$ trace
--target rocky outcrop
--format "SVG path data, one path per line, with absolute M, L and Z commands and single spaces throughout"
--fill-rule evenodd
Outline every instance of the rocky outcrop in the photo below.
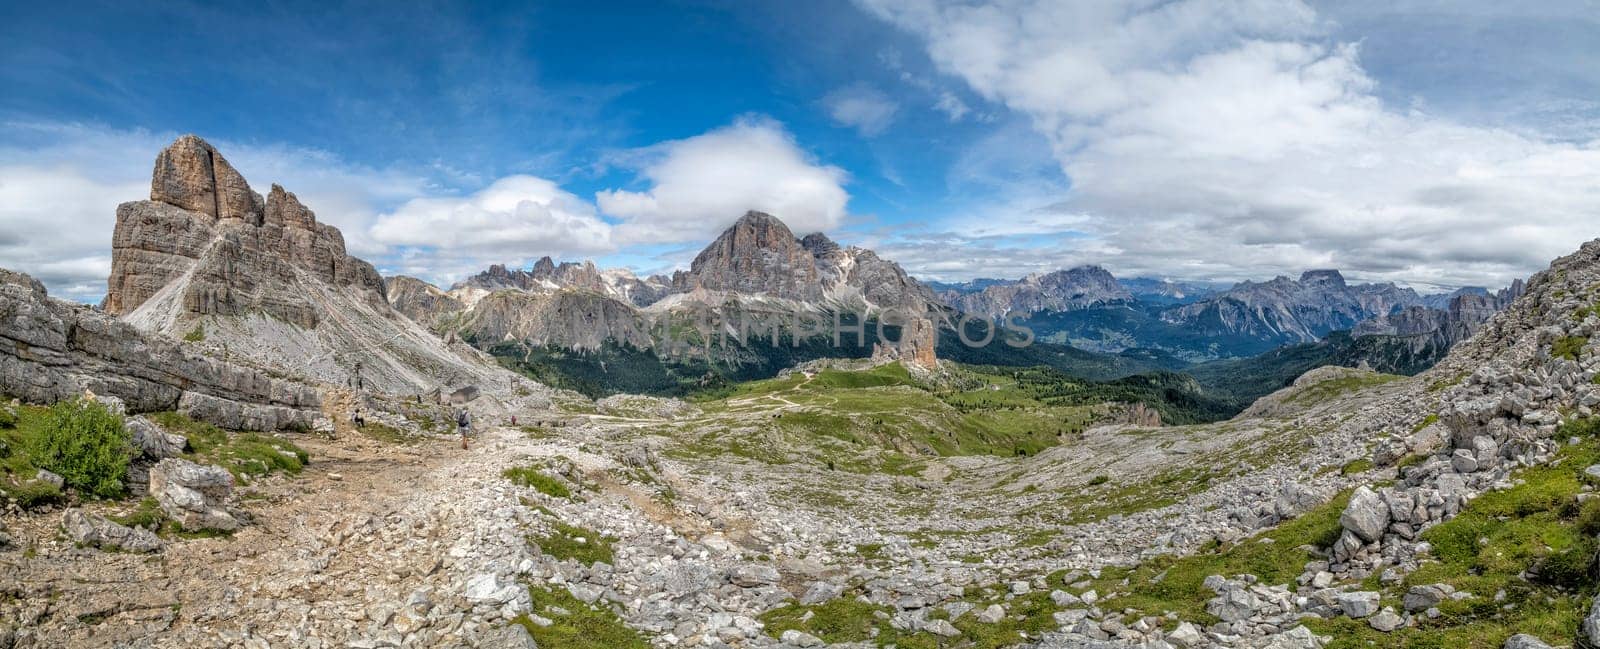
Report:
M 30 401 L 48 403 L 79 396 L 86 391 L 120 398 L 132 412 L 177 410 L 226 428 L 261 430 L 309 426 L 321 401 L 317 391 L 309 386 L 273 377 L 269 373 L 202 354 L 170 338 L 148 335 L 134 327 L 85 306 L 49 298 L 41 284 L 26 275 L 0 270 L 0 387 L 0 391 Z M 203 401 L 207 407 L 199 410 L 195 405 Z
M 1012 312 L 1028 314 L 1044 311 L 1069 311 L 1099 305 L 1129 303 L 1134 298 L 1108 271 L 1098 266 L 1082 266 L 1075 268 L 1028 276 L 1014 283 L 991 286 L 974 293 L 947 292 L 942 296 L 952 307 L 967 313 L 996 317 Z
M 208 143 L 194 135 L 183 135 L 158 155 L 152 176 L 151 200 L 176 206 L 187 211 L 203 214 L 215 219 L 236 219 L 260 226 L 263 215 L 262 198 L 253 192 L 242 176 Z
M 292 194 L 275 184 L 264 202 L 209 144 L 192 135 L 181 137 L 158 156 L 150 200 L 120 204 L 113 236 L 112 268 L 104 308 L 114 315 L 130 314 L 163 292 L 158 308 L 166 314 L 235 316 L 257 311 L 305 328 L 316 327 L 324 309 L 298 286 L 304 278 L 347 289 L 373 305 L 385 303 L 384 284 L 372 265 L 346 254 L 343 237 L 335 227 L 317 223 L 314 214 Z
M 536 346 L 549 346 L 589 350 L 598 349 L 609 341 L 643 350 L 652 347 L 649 320 L 629 304 L 592 292 L 562 290 L 550 292 L 499 291 L 480 298 L 463 319 L 462 329 L 471 333 L 480 345 L 490 346 L 504 342 L 521 342 Z
M 212 146 L 194 136 L 183 136 L 159 155 L 153 176 L 151 200 L 127 202 L 118 207 L 105 310 L 145 331 L 192 339 L 220 353 L 240 354 L 257 364 L 311 381 L 363 387 L 389 393 L 414 394 L 451 382 L 513 380 L 481 354 L 465 346 L 449 346 L 389 305 L 385 284 L 372 265 L 348 254 L 339 229 L 317 221 L 316 215 L 292 193 L 275 184 L 262 200 Z M 204 394 L 189 398 L 193 409 L 211 409 L 217 406 Z
M 693 260 L 689 272 L 680 271 L 674 275 L 672 282 L 675 291 L 686 292 L 700 289 L 814 302 L 822 299 L 823 293 L 815 259 L 782 221 L 766 213 L 752 211 L 745 214 Z
M 898 360 L 909 366 L 924 370 L 932 370 L 938 367 L 936 353 L 938 331 L 931 319 L 925 318 L 913 318 L 901 327 L 900 338 L 896 341 L 875 344 L 872 359 L 876 362 L 886 362 Z
M 1420 531 L 1455 515 L 1476 495 L 1511 484 L 1512 470 L 1542 463 L 1554 456 L 1560 444 L 1554 437 L 1563 421 L 1593 416 L 1600 403 L 1600 388 L 1593 379 L 1600 374 L 1600 350 L 1591 338 L 1600 332 L 1600 320 L 1588 289 L 1600 283 L 1600 241 L 1592 241 L 1529 280 L 1525 293 L 1489 319 L 1471 339 L 1456 346 L 1449 356 L 1422 378 L 1442 391 L 1436 423 L 1412 434 L 1425 440 L 1386 439 L 1378 444 L 1378 458 L 1387 463 L 1410 451 L 1424 458 L 1399 469 L 1401 480 L 1390 486 L 1357 489 L 1341 517 L 1342 534 L 1330 551 L 1330 572 L 1357 580 L 1382 571 L 1412 572 L 1427 553 Z M 1411 612 L 1443 597 L 1460 598 L 1472 595 L 1429 588 L 1412 588 L 1404 605 Z M 1463 293 L 1452 300 L 1458 305 L 1485 300 L 1485 296 Z M 1385 625 L 1403 620 L 1397 613 Z
M 1467 339 L 1495 314 L 1510 304 L 1524 290 L 1522 281 L 1518 280 L 1509 287 L 1492 294 L 1482 291 L 1457 291 L 1447 300 L 1443 308 L 1420 305 L 1412 305 L 1386 315 L 1380 315 L 1360 323 L 1350 331 L 1353 337 L 1375 336 L 1379 335 L 1415 339 L 1415 346 L 1428 344 L 1440 349 L 1447 349 L 1459 342 Z
M 164 544 L 152 531 L 141 528 L 124 526 L 98 515 L 87 513 L 80 509 L 74 508 L 66 511 L 63 516 L 62 527 L 67 536 L 77 544 L 99 548 L 105 550 L 144 553 L 161 551 Z
M 689 271 L 680 271 L 670 282 L 659 276 L 641 280 L 625 270 L 601 270 L 591 262 L 559 264 L 545 256 L 527 270 L 495 265 L 443 291 L 412 278 L 396 277 L 387 281 L 393 308 L 432 328 L 444 323 L 483 349 L 507 343 L 590 351 L 612 344 L 674 356 L 703 341 L 682 332 L 714 322 L 725 323 L 734 339 L 747 328 L 767 332 L 776 321 L 786 336 L 802 316 L 827 321 L 829 310 L 854 313 L 896 311 L 896 321 L 948 312 L 927 288 L 894 263 L 860 247 L 842 247 L 818 232 L 799 240 L 777 217 L 750 211 L 699 254 Z M 718 360 L 737 363 L 750 348 L 738 344 L 717 348 Z M 914 352 L 915 362 L 933 364 L 932 336 Z M 696 353 L 711 354 L 703 345 Z
M 239 520 L 226 508 L 232 493 L 233 477 L 225 468 L 211 465 L 202 465 L 176 458 L 168 458 L 155 465 L 149 472 L 149 492 L 156 500 L 165 514 L 187 531 L 210 530 L 231 531 L 239 528 Z

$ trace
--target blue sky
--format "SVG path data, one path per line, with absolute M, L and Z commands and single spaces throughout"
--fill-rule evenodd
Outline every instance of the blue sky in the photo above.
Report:
M 878 249 L 920 276 L 945 280 L 1018 274 L 1097 262 L 1120 274 L 1235 281 L 1334 265 L 1356 278 L 1401 281 L 1422 288 L 1505 283 L 1600 234 L 1600 11 L 1590 2 L 1507 8 L 1500 3 L 1147 1 L 1127 2 L 828 0 L 820 2 L 437 3 L 393 11 L 392 4 L 252 3 L 223 8 L 173 2 L 165 8 L 68 2 L 0 8 L 0 265 L 36 273 L 58 293 L 92 300 L 103 290 L 115 204 L 146 197 L 150 161 L 172 136 L 193 131 L 218 145 L 259 191 L 280 182 L 345 234 L 353 251 L 385 269 L 447 283 L 492 263 L 526 264 L 546 254 L 659 273 L 680 266 L 746 208 L 772 211 L 795 227 Z

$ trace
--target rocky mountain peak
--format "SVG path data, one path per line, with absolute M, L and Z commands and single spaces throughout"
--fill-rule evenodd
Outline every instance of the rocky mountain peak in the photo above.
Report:
M 217 219 L 238 219 L 259 226 L 263 218 L 262 198 L 253 191 L 245 180 L 213 146 L 197 136 L 191 134 L 182 136 L 157 155 L 152 176 L 151 200 L 164 203 Z
M 685 291 L 699 289 L 761 295 L 803 301 L 816 301 L 822 297 L 822 289 L 813 255 L 781 220 L 764 212 L 750 211 L 740 218 L 694 259 L 688 272 L 678 272 L 673 279 L 674 290 Z
M 1346 282 L 1339 270 L 1333 269 L 1316 269 L 1303 272 L 1299 280 L 1300 284 L 1309 288 L 1330 289 L 1342 289 L 1346 287 Z

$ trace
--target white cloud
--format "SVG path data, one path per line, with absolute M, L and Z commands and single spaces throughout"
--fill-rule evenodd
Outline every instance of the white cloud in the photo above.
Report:
M 833 90 L 822 99 L 822 104 L 832 120 L 841 125 L 853 128 L 865 136 L 874 136 L 883 132 L 894 120 L 899 109 L 899 104 L 878 89 L 862 84 L 855 84 Z
M 614 230 L 618 244 L 667 243 L 710 239 L 748 210 L 760 210 L 781 218 L 798 234 L 827 230 L 839 225 L 846 213 L 847 193 L 843 187 L 848 175 L 841 169 L 819 163 L 799 147 L 781 125 L 767 118 L 742 118 L 731 125 L 699 135 L 628 152 L 618 163 L 636 170 L 651 184 L 647 191 L 609 190 L 598 192 L 596 198 L 601 212 L 623 220 Z
M 971 111 L 970 107 L 962 100 L 952 93 L 946 91 L 940 93 L 939 97 L 935 105 L 935 108 L 946 115 L 952 122 L 959 121 Z
M 1332 264 L 1366 277 L 1446 284 L 1501 284 L 1536 270 L 1600 233 L 1600 144 L 1571 144 L 1386 106 L 1375 94 L 1376 82 L 1362 66 L 1357 45 L 1326 42 L 1327 25 L 1311 6 L 1291 0 L 1189 0 L 1122 3 L 1007 0 L 979 4 L 916 0 L 860 0 L 870 11 L 924 40 L 930 57 L 943 72 L 964 81 L 975 94 L 1027 117 L 1036 133 L 1047 141 L 1070 186 L 1053 209 L 1088 218 L 1071 226 L 1091 237 L 1092 245 L 1120 256 L 1118 265 L 1183 276 L 1196 272 L 1264 275 Z
M 454 280 L 466 272 L 480 270 L 489 263 L 512 261 L 517 264 L 546 254 L 558 258 L 612 251 L 611 226 L 600 219 L 588 202 L 561 189 L 555 182 L 531 176 L 519 175 L 502 178 L 474 194 L 463 197 L 423 197 L 410 200 L 395 211 L 380 216 L 369 230 L 372 239 L 384 245 L 407 248 L 401 266 L 419 272 L 427 279 Z

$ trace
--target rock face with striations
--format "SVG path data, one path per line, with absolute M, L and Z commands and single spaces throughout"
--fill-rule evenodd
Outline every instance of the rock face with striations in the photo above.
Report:
M 294 194 L 275 184 L 262 199 L 214 147 L 191 134 L 179 138 L 156 157 L 150 198 L 118 206 L 105 311 L 146 332 L 198 339 L 202 346 L 247 357 L 256 365 L 273 367 L 312 382 L 362 386 L 383 392 L 413 394 L 451 384 L 515 380 L 474 349 L 441 341 L 391 307 L 382 278 L 372 265 L 348 254 L 339 229 L 321 222 Z
M 374 305 L 386 303 L 382 279 L 370 264 L 347 255 L 342 234 L 334 227 L 317 223 L 314 213 L 299 202 L 296 196 L 275 184 L 264 201 L 211 145 L 193 135 L 184 135 L 159 154 L 153 172 L 151 199 L 120 204 L 113 236 L 113 259 L 104 308 L 113 315 L 131 314 L 181 276 L 189 275 L 177 295 L 163 295 L 162 308 L 198 315 L 238 315 L 256 310 L 302 327 L 315 327 L 321 311 L 303 291 L 292 288 L 302 275 L 332 286 L 348 287 Z
M 50 403 L 90 392 L 120 398 L 132 412 L 176 410 L 226 428 L 261 430 L 311 426 L 321 401 L 313 387 L 273 377 L 269 373 L 209 356 L 168 337 L 150 335 L 86 306 L 49 298 L 43 286 L 29 276 L 0 269 L 0 343 L 0 392 L 35 402 Z
M 938 300 L 929 288 L 907 274 L 897 263 L 880 258 L 873 250 L 856 247 L 841 247 L 822 233 L 814 233 L 802 238 L 801 245 L 813 256 L 825 294 L 838 300 L 848 302 L 852 296 L 859 296 L 865 303 L 874 307 L 899 310 L 903 315 L 920 317 L 927 314 Z

